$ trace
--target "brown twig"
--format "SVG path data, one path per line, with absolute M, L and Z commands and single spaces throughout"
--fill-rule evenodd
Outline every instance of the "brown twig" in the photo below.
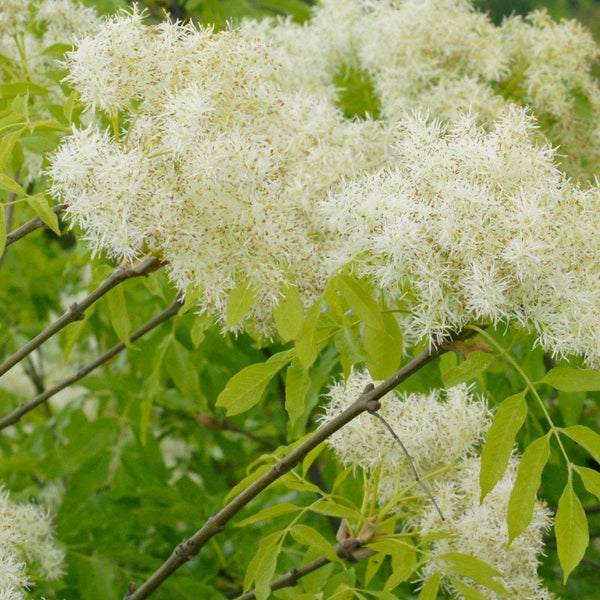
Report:
M 91 293 L 80 302 L 74 302 L 63 315 L 14 354 L 7 359 L 0 367 L 0 376 L 5 373 L 43 343 L 71 322 L 82 319 L 85 310 L 109 291 L 127 279 L 147 274 L 160 266 L 159 257 L 150 256 L 142 259 L 133 266 L 126 268 L 120 266 Z
M 113 347 L 95 360 L 91 362 L 66 379 L 41 393 L 29 402 L 21 405 L 0 420 L 0 430 L 19 422 L 23 415 L 29 412 L 62 390 L 83 378 L 100 366 L 108 361 L 120 352 L 127 346 L 122 342 Z M 132 343 L 177 313 L 180 308 L 183 304 L 183 300 L 178 298 L 166 309 L 129 336 L 129 341 Z
M 169 577 L 184 564 L 194 558 L 211 538 L 225 529 L 227 523 L 254 498 L 270 485 L 295 467 L 308 453 L 349 422 L 367 410 L 372 410 L 382 397 L 435 358 L 448 350 L 444 346 L 425 350 L 390 377 L 376 387 L 369 385 L 355 403 L 320 428 L 311 436 L 241 492 L 220 511 L 212 515 L 201 528 L 190 538 L 180 543 L 165 562 L 138 588 L 127 593 L 124 600 L 141 600 L 150 596 Z M 466 331 L 456 335 L 454 339 L 465 339 L 474 335 L 475 331 Z
M 23 237 L 39 228 L 47 226 L 38 215 L 12 232 L 8 233 L 6 243 L 7 247 Z M 63 212 L 67 206 L 65 203 L 52 207 L 52 211 L 56 214 Z

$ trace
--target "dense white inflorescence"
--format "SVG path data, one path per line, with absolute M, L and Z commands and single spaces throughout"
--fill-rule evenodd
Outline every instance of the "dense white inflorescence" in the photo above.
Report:
M 160 251 L 178 288 L 185 292 L 191 285 L 202 292 L 201 307 L 224 321 L 229 292 L 242 284 L 256 289 L 255 305 L 249 316 L 264 334 L 271 330 L 271 311 L 285 285 L 296 284 L 307 307 L 323 289 L 334 263 L 329 240 L 312 213 L 318 199 L 342 185 L 344 177 L 384 164 L 387 137 L 380 123 L 345 121 L 333 105 L 318 97 L 285 90 L 275 83 L 278 66 L 265 39 L 228 31 L 213 34 L 210 30 L 166 23 L 154 28 L 144 25 L 138 12 L 108 21 L 99 35 L 81 41 L 70 57 L 70 80 L 93 109 L 132 114 L 128 128 L 120 140 L 93 125 L 70 136 L 55 155 L 52 167 L 53 193 L 67 202 L 70 218 L 84 228 L 95 252 L 103 250 L 120 259 L 130 260 L 148 251 Z
M 362 414 L 331 436 L 327 441 L 345 465 L 357 465 L 369 473 L 378 472 L 378 500 L 381 506 L 397 503 L 398 510 L 408 514 L 407 527 L 423 538 L 435 531 L 434 540 L 428 543 L 428 558 L 421 571 L 421 579 L 425 581 L 444 568 L 442 555 L 453 552 L 471 555 L 490 564 L 503 575 L 502 582 L 515 600 L 542 600 L 553 597 L 542 585 L 536 573 L 543 547 L 543 535 L 550 527 L 550 511 L 540 502 L 536 502 L 531 525 L 508 546 L 507 510 L 519 463 L 517 455 L 512 456 L 506 473 L 481 504 L 479 482 L 480 460 L 478 452 L 491 423 L 491 413 L 485 401 L 470 394 L 465 384 L 443 391 L 407 395 L 391 392 L 382 398 L 379 413 L 389 424 L 406 448 L 420 476 L 427 484 L 444 518 L 443 522 L 438 511 L 426 497 L 419 501 L 413 473 L 402 449 L 379 420 L 367 413 Z M 346 381 L 339 381 L 331 387 L 323 421 L 327 422 L 355 402 L 371 379 L 368 373 L 353 371 Z M 480 592 L 491 598 L 501 597 L 478 585 Z M 443 585 L 451 592 L 456 592 L 449 581 L 442 578 Z
M 323 1 L 306 25 L 274 20 L 222 32 L 169 22 L 149 27 L 137 10 L 107 19 L 96 35 L 81 37 L 67 61 L 68 79 L 92 112 L 103 113 L 114 124 L 111 133 L 95 124 L 69 135 L 55 156 L 50 171 L 53 195 L 68 203 L 71 220 L 82 226 L 94 252 L 104 251 L 120 260 L 131 260 L 149 251 L 163 256 L 173 282 L 183 292 L 196 290 L 200 307 L 230 329 L 254 328 L 266 336 L 273 332 L 272 310 L 286 285 L 297 285 L 306 309 L 323 290 L 330 275 L 350 261 L 392 300 L 412 313 L 402 323 L 408 341 L 441 340 L 448 331 L 476 320 L 514 322 L 537 331 L 539 343 L 552 354 L 583 354 L 592 366 L 600 362 L 600 270 L 597 263 L 598 187 L 579 188 L 561 169 L 584 177 L 594 163 L 598 87 L 589 71 L 598 51 L 587 32 L 570 22 L 554 23 L 542 12 L 495 27 L 465 0 L 387 1 Z M 365 72 L 379 97 L 381 120 L 347 120 L 336 106 L 335 74 L 349 68 Z M 230 292 L 241 287 L 253 289 L 254 305 L 242 322 L 226 322 Z M 584 166 L 574 139 L 587 121 L 584 153 L 593 162 Z M 548 140 L 565 144 L 557 153 Z M 568 68 L 558 58 L 568 53 Z
M 16 504 L 10 500 L 7 492 L 0 490 L 0 595 L 3 600 L 25 600 L 31 582 L 29 577 L 33 572 L 48 579 L 55 579 L 62 575 L 63 552 L 55 545 L 50 516 L 34 504 Z

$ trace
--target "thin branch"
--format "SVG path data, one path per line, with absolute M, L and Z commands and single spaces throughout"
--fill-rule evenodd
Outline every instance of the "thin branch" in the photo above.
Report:
M 4 362 L 0 367 L 0 376 L 5 373 L 43 343 L 71 322 L 82 319 L 86 309 L 117 285 L 128 279 L 147 274 L 159 267 L 161 263 L 158 257 L 150 256 L 142 259 L 130 268 L 124 268 L 120 266 L 91 293 L 79 303 L 74 302 L 63 315 Z
M 299 568 L 292 569 L 282 576 L 272 581 L 270 585 L 271 591 L 275 591 L 283 588 L 296 586 L 299 580 L 303 577 L 319 569 L 333 561 L 323 556 L 322 556 Z M 345 559 L 349 558 L 357 549 L 362 547 L 363 543 L 359 538 L 347 538 L 340 544 L 334 545 L 334 550 L 339 557 Z M 237 600 L 254 600 L 256 596 L 254 591 L 249 591 L 235 598 Z M 226 594 L 227 597 L 234 597 L 240 590 L 235 590 Z M 364 558 L 374 555 L 377 552 L 373 551 L 366 552 Z
M 205 413 L 198 413 L 194 415 L 196 422 L 205 429 L 212 431 L 230 431 L 241 435 L 259 444 L 268 448 L 277 448 L 278 444 L 273 440 L 255 434 L 251 432 L 238 427 L 226 418 L 224 417 L 218 417 Z
M 315 448 L 343 426 L 367 410 L 374 410 L 378 400 L 428 363 L 449 349 L 444 346 L 425 350 L 390 377 L 376 387 L 372 384 L 368 385 L 356 402 L 320 428 L 310 437 L 292 451 L 227 504 L 222 510 L 208 518 L 204 526 L 191 537 L 178 545 L 170 556 L 137 590 L 131 583 L 124 600 L 141 600 L 148 597 L 170 576 L 184 564 L 194 558 L 211 538 L 225 529 L 227 523 L 254 498 L 274 482 L 291 470 Z M 470 330 L 456 335 L 454 339 L 465 339 L 477 333 Z
M 390 425 L 377 411 L 380 407 L 379 406 L 369 411 L 373 416 L 379 419 L 399 445 L 406 458 L 416 481 L 420 486 L 431 501 L 443 521 L 445 519 L 435 499 L 429 489 L 420 477 L 417 471 L 413 461 L 406 447 Z
M 113 347 L 95 360 L 80 369 L 71 376 L 40 394 L 29 402 L 18 407 L 11 413 L 0 419 L 0 430 L 1 430 L 20 421 L 21 417 L 43 403 L 48 399 L 67 387 L 78 381 L 100 366 L 108 361 L 120 352 L 127 346 L 122 342 Z M 132 343 L 177 313 L 180 308 L 183 304 L 183 300 L 178 298 L 166 309 L 129 336 L 129 341 Z
M 47 226 L 38 215 L 36 217 L 27 222 L 12 232 L 7 235 L 6 245 L 7 247 L 23 237 L 39 228 Z M 63 212 L 67 206 L 65 203 L 52 207 L 52 211 L 56 214 Z

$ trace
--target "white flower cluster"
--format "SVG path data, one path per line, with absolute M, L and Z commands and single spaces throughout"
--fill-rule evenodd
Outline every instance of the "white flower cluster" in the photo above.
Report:
M 440 557 L 450 551 L 472 555 L 489 563 L 503 575 L 502 582 L 515 600 L 543 600 L 551 598 L 536 573 L 543 546 L 543 534 L 550 526 L 550 512 L 541 502 L 536 502 L 532 523 L 507 549 L 508 535 L 506 522 L 508 502 L 520 460 L 514 455 L 504 476 L 481 504 L 479 482 L 480 458 L 478 451 L 491 423 L 491 413 L 485 401 L 470 394 L 466 385 L 462 384 L 440 393 L 402 395 L 392 391 L 383 398 L 379 413 L 386 420 L 407 449 L 421 478 L 425 480 L 444 517 L 443 521 L 430 501 L 418 501 L 413 473 L 401 448 L 380 421 L 368 413 L 363 413 L 329 438 L 328 442 L 345 465 L 358 465 L 370 473 L 379 471 L 378 500 L 381 506 L 396 501 L 399 510 L 415 513 L 407 521 L 409 528 L 423 538 L 435 530 L 436 534 L 428 549 L 429 557 L 421 571 L 421 578 L 426 581 L 443 567 Z M 346 381 L 334 383 L 329 393 L 330 398 L 323 420 L 327 422 L 355 402 L 371 379 L 366 372 L 352 372 Z M 478 588 L 487 598 L 498 598 L 489 590 Z M 443 580 L 448 590 L 454 594 L 451 584 Z
M 256 290 L 255 305 L 248 316 L 264 334 L 272 327 L 271 311 L 285 285 L 296 284 L 307 306 L 321 292 L 332 269 L 331 243 L 312 214 L 318 199 L 341 186 L 343 178 L 383 164 L 387 139 L 382 126 L 371 122 L 350 122 L 342 119 L 337 109 L 324 99 L 283 89 L 275 83 L 278 66 L 265 39 L 230 31 L 213 34 L 211 30 L 167 23 L 152 28 L 143 24 L 141 14 L 134 12 L 108 20 L 98 35 L 83 39 L 69 56 L 69 79 L 89 106 L 116 115 L 119 110 L 127 127 L 119 140 L 93 126 L 69 136 L 54 158 L 50 174 L 54 182 L 52 193 L 66 201 L 71 219 L 83 227 L 95 251 L 103 250 L 120 259 L 131 259 L 147 251 L 160 252 L 168 266 L 170 276 L 180 290 L 187 291 L 191 285 L 202 293 L 201 306 L 223 320 L 231 290 L 243 284 Z
M 264 22 L 261 29 L 275 41 L 284 67 L 281 81 L 332 97 L 336 91 L 331 87 L 332 75 L 352 66 L 365 72 L 374 84 L 383 118 L 391 122 L 403 119 L 406 111 L 425 109 L 437 118 L 453 119 L 465 112 L 473 114 L 482 125 L 502 115 L 515 103 L 531 107 L 552 143 L 559 145 L 562 164 L 571 176 L 592 178 L 600 165 L 600 87 L 592 71 L 600 51 L 590 32 L 575 21 L 554 22 L 545 12 L 537 11 L 526 18 L 510 17 L 497 28 L 467 0 L 325 0 L 319 4 L 311 21 L 302 27 L 289 22 L 278 22 L 269 28 Z
M 33 504 L 16 504 L 10 500 L 7 492 L 0 490 L 0 597 L 4 600 L 24 600 L 30 584 L 28 571 L 33 570 L 37 575 L 50 579 L 56 579 L 62 575 L 63 554 L 55 544 L 49 515 Z
M 581 188 L 566 178 L 544 134 L 560 140 L 594 115 L 597 87 L 590 75 L 591 60 L 599 53 L 589 34 L 571 22 L 553 24 L 542 12 L 495 27 L 464 0 L 387 1 L 325 0 L 306 26 L 277 20 L 222 32 L 169 22 L 148 27 L 137 9 L 106 20 L 96 35 L 81 38 L 68 58 L 68 78 L 92 113 L 103 113 L 113 124 L 112 134 L 96 125 L 72 133 L 52 160 L 52 193 L 67 204 L 71 220 L 83 228 L 94 252 L 104 251 L 120 260 L 131 260 L 146 252 L 160 253 L 178 290 L 198 292 L 200 308 L 235 330 L 250 327 L 267 336 L 273 331 L 271 312 L 285 286 L 296 284 L 307 308 L 336 269 L 350 261 L 395 303 L 403 303 L 413 315 L 403 322 L 409 342 L 428 337 L 436 343 L 449 331 L 476 320 L 514 322 L 537 331 L 539 343 L 554 354 L 583 354 L 591 365 L 600 364 L 600 295 L 598 187 Z M 347 121 L 335 105 L 334 74 L 345 67 L 364 69 L 373 82 L 381 103 L 382 120 Z M 242 323 L 226 323 L 230 293 L 241 286 L 253 290 L 254 304 Z M 598 150 L 593 126 L 587 127 L 590 157 Z M 515 96 L 533 106 L 533 113 L 515 105 Z M 538 109 L 542 128 L 534 126 Z M 571 161 L 572 172 L 585 173 Z
M 552 149 L 530 144 L 532 121 L 522 110 L 516 108 L 487 131 L 466 117 L 446 126 L 418 115 L 408 117 L 396 127 L 393 145 L 393 166 L 352 180 L 340 194 L 332 193 L 322 209 L 329 214 L 329 225 L 347 240 L 348 260 L 357 256 L 357 268 L 398 300 L 403 297 L 413 316 L 405 325 L 406 333 L 418 338 L 426 336 L 438 341 L 449 331 L 473 322 L 513 321 L 535 328 L 541 346 L 556 354 L 584 354 L 592 365 L 600 361 L 600 263 L 600 243 L 593 233 L 600 228 L 600 191 L 596 188 L 583 189 L 569 182 L 554 164 Z

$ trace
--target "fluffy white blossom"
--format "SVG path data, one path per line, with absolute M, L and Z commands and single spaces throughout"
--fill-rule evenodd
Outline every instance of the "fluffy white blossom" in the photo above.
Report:
M 16 504 L 10 500 L 7 492 L 0 490 L 0 592 L 4 600 L 24 600 L 30 584 L 30 575 L 33 571 L 39 576 L 49 579 L 55 579 L 62 575 L 63 552 L 54 543 L 53 530 L 49 515 L 39 507 L 33 504 Z
M 513 455 L 503 477 L 480 504 L 479 474 L 481 465 L 479 457 L 472 457 L 463 461 L 451 480 L 433 483 L 432 492 L 445 519 L 442 522 L 437 511 L 426 505 L 421 515 L 415 519 L 412 525 L 423 537 L 432 533 L 441 534 L 431 543 L 429 559 L 422 570 L 422 579 L 426 580 L 443 568 L 439 557 L 449 552 L 457 552 L 474 556 L 488 563 L 503 575 L 501 581 L 510 594 L 510 598 L 517 600 L 546 600 L 554 596 L 543 586 L 536 572 L 544 546 L 543 537 L 549 530 L 551 523 L 550 512 L 543 502 L 536 501 L 531 522 L 527 529 L 508 546 L 507 514 L 509 499 L 515 482 L 520 459 Z M 493 600 L 503 597 L 480 585 L 474 585 L 478 591 Z M 451 583 L 442 579 L 443 585 L 451 592 L 456 593 Z M 473 581 L 465 580 L 470 586 Z
M 263 38 L 227 31 L 214 34 L 209 30 L 168 23 L 153 27 L 145 26 L 137 12 L 110 19 L 97 36 L 80 41 L 76 50 L 69 55 L 70 80 L 90 106 L 114 114 L 120 110 L 132 121 L 119 140 L 93 126 L 69 136 L 52 161 L 53 193 L 69 204 L 68 215 L 84 228 L 94 250 L 103 250 L 120 259 L 130 259 L 150 250 L 162 254 L 175 285 L 184 292 L 191 286 L 201 293 L 200 306 L 224 321 L 230 291 L 243 284 L 256 289 L 255 303 L 249 317 L 265 333 L 272 327 L 271 311 L 285 284 L 296 284 L 307 306 L 322 291 L 333 266 L 330 242 L 312 213 L 318 199 L 361 169 L 383 165 L 387 140 L 384 128 L 377 123 L 345 121 L 337 109 L 324 99 L 282 89 L 277 83 L 278 65 L 271 53 L 271 45 Z
M 348 182 L 342 193 L 333 193 L 322 208 L 329 214 L 329 225 L 347 238 L 348 260 L 355 258 L 358 271 L 369 277 L 412 313 L 404 325 L 408 335 L 440 341 L 447 332 L 473 322 L 513 321 L 537 331 L 540 345 L 555 354 L 584 354 L 591 365 L 600 361 L 600 247 L 593 233 L 600 227 L 600 193 L 598 188 L 583 189 L 567 180 L 557 167 L 550 147 L 533 145 L 530 140 L 534 124 L 524 111 L 514 109 L 487 131 L 466 117 L 447 126 L 418 115 L 410 116 L 396 126 L 392 166 Z
M 543 600 L 553 597 L 542 585 L 536 572 L 543 547 L 543 535 L 550 526 L 550 513 L 543 503 L 536 501 L 532 522 L 525 531 L 508 546 L 507 517 L 508 502 L 514 485 L 520 459 L 513 454 L 505 474 L 481 504 L 479 483 L 480 459 L 478 452 L 491 423 L 491 413 L 485 401 L 470 394 L 465 384 L 441 392 L 436 389 L 428 394 L 402 394 L 392 391 L 382 398 L 379 413 L 388 423 L 407 449 L 421 478 L 425 480 L 443 516 L 442 520 L 436 507 L 429 501 L 417 502 L 413 473 L 400 446 L 378 419 L 367 413 L 362 414 L 331 436 L 327 441 L 345 465 L 356 465 L 371 473 L 378 472 L 378 500 L 381 506 L 395 502 L 409 516 L 405 521 L 406 527 L 423 538 L 434 532 L 433 540 L 427 544 L 427 559 L 420 573 L 421 580 L 425 581 L 446 566 L 441 556 L 452 551 L 473 556 L 490 564 L 503 575 L 502 582 L 515 600 Z M 330 401 L 325 409 L 324 421 L 333 418 L 357 400 L 370 378 L 366 372 L 352 372 L 347 380 L 334 383 L 329 392 Z M 488 589 L 474 585 L 487 598 L 500 598 Z M 458 593 L 443 574 L 442 583 L 453 595 Z
M 467 386 L 463 384 L 449 389 L 442 395 L 437 389 L 427 394 L 412 394 L 408 395 L 391 392 L 382 398 L 379 413 L 389 424 L 406 448 L 422 479 L 431 473 L 454 467 L 458 461 L 471 454 L 481 442 L 491 422 L 491 413 L 484 402 L 470 394 Z M 363 413 L 332 435 L 328 441 L 345 465 L 357 465 L 370 472 L 381 469 L 378 497 L 381 504 L 385 504 L 396 496 L 398 492 L 413 486 L 415 481 L 413 472 L 402 449 L 379 420 L 368 413 Z M 324 422 L 336 416 L 358 399 L 366 385 L 372 381 L 368 372 L 352 371 L 347 380 L 337 382 L 328 390 L 330 400 L 325 409 Z M 444 474 L 438 476 L 445 480 Z

